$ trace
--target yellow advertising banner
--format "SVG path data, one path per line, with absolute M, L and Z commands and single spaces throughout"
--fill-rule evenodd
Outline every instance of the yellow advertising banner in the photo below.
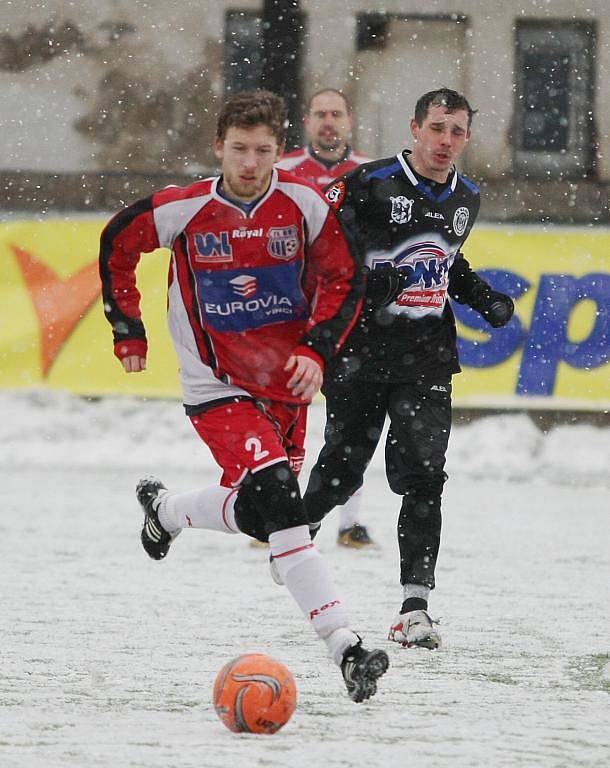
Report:
M 475 311 L 454 302 L 463 372 L 454 379 L 455 404 L 469 407 L 552 408 L 603 410 L 610 408 L 610 231 L 600 228 L 478 227 L 469 238 L 465 251 L 472 267 L 496 289 L 513 296 L 517 313 L 505 328 L 492 330 Z M 0 225 L 0 255 L 3 267 L 0 288 L 0 388 L 48 387 L 91 396 L 119 393 L 153 397 L 180 397 L 176 359 L 165 323 L 168 251 L 160 250 L 143 256 L 136 273 L 149 344 L 148 371 L 127 376 L 113 355 L 111 330 L 103 314 L 97 261 L 100 233 L 105 220 L 73 218 L 38 221 L 14 221 Z M 434 272 L 427 268 L 422 280 Z

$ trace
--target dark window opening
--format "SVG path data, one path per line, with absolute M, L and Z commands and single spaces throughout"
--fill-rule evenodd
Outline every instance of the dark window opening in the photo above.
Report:
M 586 176 L 592 172 L 595 157 L 594 104 L 594 64 L 596 35 L 594 22 L 550 22 L 519 20 L 516 26 L 516 67 L 513 157 L 515 174 L 520 176 L 570 178 Z
M 570 56 L 561 57 L 550 53 L 527 52 L 524 56 L 524 76 L 523 99 L 524 103 L 523 128 L 521 142 L 522 148 L 529 151 L 545 150 L 554 152 L 568 149 Z

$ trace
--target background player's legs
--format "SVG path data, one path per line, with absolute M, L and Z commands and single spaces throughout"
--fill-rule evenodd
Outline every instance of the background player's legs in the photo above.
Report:
M 337 543 L 341 546 L 356 549 L 376 546 L 369 533 L 367 527 L 362 523 L 363 515 L 364 496 L 362 487 L 359 487 L 344 504 L 338 507 L 339 519 Z
M 364 472 L 371 459 L 382 432 L 386 411 L 386 386 L 351 380 L 349 384 L 330 382 L 324 388 L 327 418 L 325 432 L 325 443 L 311 472 L 304 498 L 305 505 L 310 522 L 319 522 L 336 505 L 344 504 L 362 484 Z

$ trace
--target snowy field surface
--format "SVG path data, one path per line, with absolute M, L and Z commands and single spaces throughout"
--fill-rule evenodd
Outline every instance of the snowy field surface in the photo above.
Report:
M 224 768 L 236 766 L 311 768 L 422 766 L 444 767 L 610 766 L 610 430 L 588 426 L 561 426 L 544 435 L 523 415 L 487 418 L 454 429 L 448 460 L 442 547 L 430 612 L 441 618 L 444 647 L 436 652 L 397 649 L 386 640 L 387 629 L 401 601 L 395 528 L 399 500 L 387 490 L 380 450 L 365 479 L 365 520 L 380 548 L 356 553 L 336 547 L 337 513 L 328 517 L 316 543 L 333 568 L 356 629 L 391 656 L 391 667 L 374 699 L 358 706 L 348 699 L 340 676 L 285 590 L 270 580 L 264 550 L 250 548 L 245 537 L 186 530 L 163 563 L 150 561 L 139 546 L 140 513 L 133 491 L 140 474 L 155 472 L 174 490 L 216 483 L 219 472 L 176 403 L 120 399 L 91 402 L 61 394 L 0 392 L 1 537 L 0 542 L 0 767 L 5 768 Z M 228 659 L 247 651 L 264 651 L 288 664 L 295 676 L 299 694 L 297 711 L 287 726 L 275 736 L 233 735 L 223 727 L 213 711 L 210 694 L 216 672 Z M 323 407 L 312 407 L 307 474 L 322 439 Z

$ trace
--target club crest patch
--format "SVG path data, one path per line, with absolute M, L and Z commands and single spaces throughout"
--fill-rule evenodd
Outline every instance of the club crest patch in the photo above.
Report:
M 469 209 L 465 207 L 459 207 L 455 212 L 453 220 L 453 230 L 457 236 L 462 236 L 464 233 L 467 227 L 469 219 Z
M 332 207 L 336 209 L 340 207 L 345 197 L 346 191 L 345 183 L 343 181 L 339 181 L 330 188 L 325 194 L 327 200 Z
M 267 248 L 269 254 L 274 258 L 287 261 L 291 259 L 297 254 L 300 244 L 297 227 L 293 226 L 277 228 L 269 228 Z
M 403 224 L 408 223 L 411 219 L 414 200 L 409 199 L 402 195 L 395 197 L 391 195 L 390 199 L 392 207 L 390 217 L 390 222 L 393 223 Z

